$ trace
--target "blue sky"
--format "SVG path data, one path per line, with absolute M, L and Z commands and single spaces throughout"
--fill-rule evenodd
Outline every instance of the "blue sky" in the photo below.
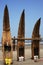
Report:
M 41 17 L 41 21 L 40 30 L 40 34 L 42 38 L 43 36 L 43 0 L 0 0 L 0 41 L 1 41 L 3 29 L 3 18 L 5 5 L 7 4 L 9 12 L 10 24 L 10 26 L 11 30 L 10 28 L 12 37 L 16 36 L 17 37 L 18 32 L 18 28 L 21 14 L 24 8 L 25 10 L 25 37 L 31 37 L 32 36 L 32 32 L 35 24 L 37 20 Z

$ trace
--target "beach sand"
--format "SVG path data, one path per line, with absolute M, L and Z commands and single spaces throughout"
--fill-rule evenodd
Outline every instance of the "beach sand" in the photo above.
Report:
M 43 65 L 43 45 L 40 45 L 40 60 L 39 58 L 37 62 L 33 62 L 35 61 L 31 59 L 31 46 L 25 46 L 25 61 L 19 62 L 21 61 L 17 61 L 17 50 L 13 51 L 13 64 L 11 65 Z M 2 57 L 3 54 L 1 48 L 0 51 L 0 65 L 3 65 L 3 55 Z

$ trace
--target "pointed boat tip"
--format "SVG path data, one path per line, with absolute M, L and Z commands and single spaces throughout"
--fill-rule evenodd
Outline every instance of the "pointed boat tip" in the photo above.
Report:
M 25 11 L 25 9 L 23 9 L 23 14 Z
M 23 9 L 23 12 L 25 12 L 25 9 Z
M 7 5 L 5 5 L 5 10 L 8 9 Z
M 41 22 L 41 17 L 37 20 L 40 22 Z
M 23 9 L 22 14 L 23 16 L 25 13 L 25 9 Z
M 40 18 L 37 20 L 41 20 L 41 16 Z
M 37 21 L 37 23 L 41 22 L 41 16 Z
M 41 17 L 38 19 L 41 20 Z

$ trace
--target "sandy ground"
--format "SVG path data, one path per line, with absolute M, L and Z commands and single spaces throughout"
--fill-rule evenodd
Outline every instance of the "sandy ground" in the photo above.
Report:
M 43 45 L 41 45 L 40 48 L 40 59 L 38 59 L 38 62 L 33 62 L 35 61 L 31 59 L 31 46 L 26 46 L 25 49 L 25 61 L 19 62 L 21 61 L 17 61 L 17 51 L 15 51 L 17 50 L 13 51 L 13 64 L 11 65 L 43 65 Z M 1 59 L 3 59 L 2 55 L 2 53 L 3 55 L 2 50 L 0 50 L 0 65 L 3 65 L 3 60 Z

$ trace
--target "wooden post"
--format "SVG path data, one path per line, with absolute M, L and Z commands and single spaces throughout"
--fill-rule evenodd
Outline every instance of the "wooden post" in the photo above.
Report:
M 14 41 L 15 37 L 14 35 L 13 44 L 13 51 L 15 51 L 15 39 Z
M 23 60 L 25 60 L 25 44 L 24 45 L 25 41 L 26 40 L 18 40 L 17 43 L 17 60 L 19 60 L 19 57 L 23 56 L 24 58 Z M 20 21 L 19 25 L 18 34 L 18 38 L 24 38 L 25 36 L 25 22 L 24 18 L 25 14 L 24 15 L 24 10 L 23 10 Z
M 40 53 L 39 44 L 39 40 L 32 40 L 31 48 L 32 52 L 32 59 L 34 59 L 34 56 L 37 55 L 38 55 L 38 58 L 40 58 Z M 33 38 L 37 38 L 35 37 L 40 38 L 39 30 L 40 28 L 40 18 L 36 23 L 33 30 L 32 37 Z
M 12 53 L 13 49 L 12 43 L 10 30 L 9 17 L 8 8 L 6 4 L 4 11 L 4 16 L 3 23 L 3 27 L 2 40 L 2 47 L 3 55 L 3 59 L 4 63 L 6 63 L 5 60 L 6 58 L 11 59 L 11 63 L 12 63 L 12 59 L 13 53 L 12 55 L 13 51 Z

